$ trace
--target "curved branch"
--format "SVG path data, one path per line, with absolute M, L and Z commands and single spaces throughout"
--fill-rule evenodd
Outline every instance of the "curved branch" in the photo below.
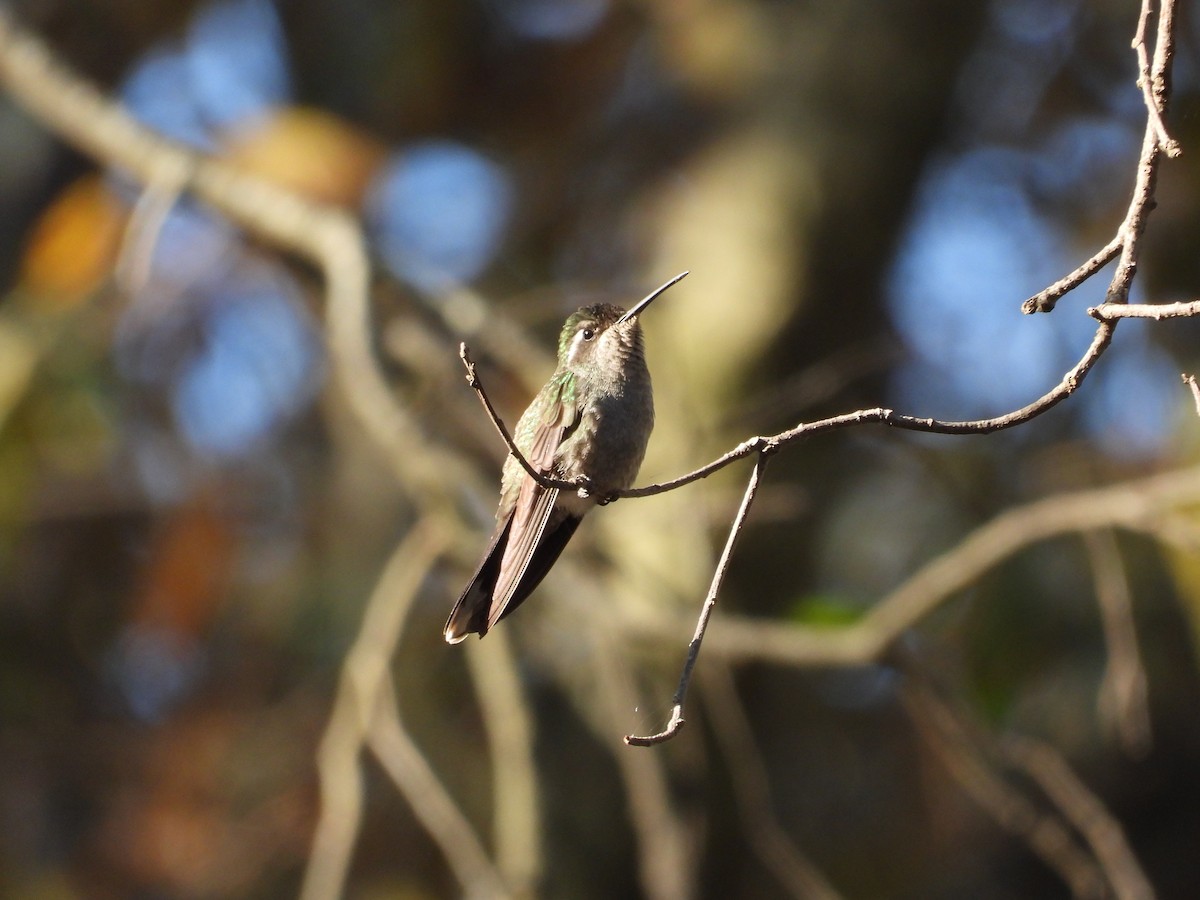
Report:
M 913 416 L 885 408 L 864 409 L 809 423 L 802 423 L 770 437 L 757 436 L 746 441 L 704 466 L 669 481 L 619 492 L 619 497 L 644 497 L 672 490 L 708 476 L 731 463 L 754 454 L 772 454 L 786 445 L 816 434 L 867 423 L 877 423 L 904 430 L 952 435 L 986 434 L 1020 425 L 1044 413 L 1075 392 L 1111 342 L 1116 323 L 1102 322 L 1085 354 L 1050 391 L 1024 407 L 993 418 L 957 421 Z

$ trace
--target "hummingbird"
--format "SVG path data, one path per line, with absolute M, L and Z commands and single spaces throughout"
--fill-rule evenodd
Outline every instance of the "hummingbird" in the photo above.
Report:
M 645 454 L 654 419 L 652 381 L 645 361 L 640 316 L 656 298 L 687 275 L 685 271 L 656 289 L 629 310 L 610 304 L 584 306 L 568 317 L 559 336 L 556 370 L 517 422 L 513 441 L 534 470 L 559 481 L 583 480 L 587 490 L 576 492 L 544 487 L 531 477 L 511 453 L 504 463 L 495 527 L 479 566 L 451 612 L 443 634 L 448 643 L 458 643 L 474 632 L 482 636 L 530 595 L 552 567 L 587 511 L 632 485 Z

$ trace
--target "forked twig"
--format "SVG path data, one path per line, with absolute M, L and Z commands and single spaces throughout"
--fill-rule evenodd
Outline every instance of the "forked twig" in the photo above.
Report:
M 1157 143 L 1168 156 L 1173 158 L 1179 156 L 1182 151 L 1178 142 L 1169 135 L 1163 117 L 1167 92 L 1160 52 L 1156 51 L 1153 67 L 1147 46 L 1148 36 L 1148 27 L 1156 0 L 1143 0 L 1136 31 L 1132 46 L 1137 55 L 1139 66 L 1138 84 L 1142 91 L 1145 105 L 1148 111 L 1149 123 L 1153 129 Z M 1164 0 L 1159 15 L 1157 26 L 1158 48 L 1166 46 L 1168 54 L 1172 48 L 1169 43 L 1165 44 L 1161 36 L 1166 36 L 1168 42 L 1173 32 L 1174 0 Z
M 1138 56 L 1140 83 L 1148 116 L 1137 169 L 1133 194 L 1126 216 L 1107 245 L 1069 275 L 1024 302 L 1021 310 L 1026 313 L 1051 312 L 1060 298 L 1086 281 L 1113 259 L 1121 258 L 1107 293 L 1106 304 L 1126 304 L 1136 268 L 1140 241 L 1149 213 L 1153 209 L 1158 166 L 1161 156 L 1177 157 L 1182 151 L 1179 144 L 1167 134 L 1163 119 L 1169 95 L 1170 75 L 1174 52 L 1174 0 L 1159 0 L 1159 13 L 1155 30 L 1155 44 L 1152 61 L 1147 46 L 1149 23 L 1156 0 L 1143 0 L 1137 29 L 1132 45 Z M 1095 316 L 1105 322 L 1114 317 Z

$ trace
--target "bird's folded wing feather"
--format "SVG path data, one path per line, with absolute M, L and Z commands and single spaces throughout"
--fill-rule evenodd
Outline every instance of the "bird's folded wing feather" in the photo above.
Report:
M 489 629 L 499 620 L 522 587 L 522 581 L 539 546 L 559 493 L 557 489 L 543 487 L 527 475 L 523 478 L 512 516 L 509 538 L 504 551 L 488 617 Z M 555 456 L 563 441 L 573 432 L 579 421 L 578 410 L 565 382 L 559 382 L 556 396 L 548 398 L 546 417 L 537 425 L 526 457 L 535 470 L 550 476 L 556 475 Z

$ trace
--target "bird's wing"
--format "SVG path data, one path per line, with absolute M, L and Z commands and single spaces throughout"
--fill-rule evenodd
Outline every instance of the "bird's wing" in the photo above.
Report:
M 546 533 L 559 491 L 543 487 L 526 474 L 522 479 L 508 530 L 508 536 L 492 596 L 488 617 L 489 628 L 527 596 L 544 576 L 574 530 L 575 522 L 555 540 L 546 540 Z M 579 424 L 579 413 L 574 394 L 568 379 L 559 379 L 552 388 L 557 392 L 544 407 L 549 413 L 537 424 L 526 456 L 531 465 L 539 472 L 555 476 L 555 456 L 560 446 Z M 557 535 L 562 524 L 555 522 L 551 530 Z

